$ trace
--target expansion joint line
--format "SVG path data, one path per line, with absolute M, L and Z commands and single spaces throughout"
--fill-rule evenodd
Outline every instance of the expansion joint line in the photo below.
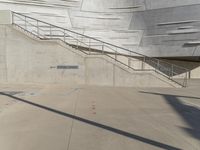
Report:
M 67 146 L 67 150 L 69 150 L 72 136 L 73 129 L 74 123 L 74 119 L 72 119 L 72 121 L 70 129 L 69 138 Z M 77 94 L 77 98 L 76 96 L 75 104 L 73 110 L 74 110 L 73 113 L 74 117 L 76 115 L 77 105 L 78 104 L 79 92 L 80 89 L 79 88 L 75 88 L 74 91 L 78 91 L 76 92 Z

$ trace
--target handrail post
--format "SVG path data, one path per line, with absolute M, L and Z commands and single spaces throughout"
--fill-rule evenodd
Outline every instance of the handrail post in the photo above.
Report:
M 64 43 L 66 39 L 65 38 L 66 33 L 65 32 L 66 32 L 64 28 L 64 41 Z
M 102 49 L 102 55 L 104 52 L 104 44 L 103 42 Z
M 189 77 L 190 79 L 190 74 L 189 70 L 186 70 L 185 79 L 184 83 L 184 87 L 187 87 L 188 81 Z
M 50 24 L 50 38 L 52 38 L 52 28 Z
M 39 23 L 37 19 L 37 34 L 40 38 L 39 31 Z
M 118 49 L 116 47 L 115 56 L 115 61 L 117 61 L 117 51 Z
M 159 69 L 160 65 L 160 60 L 158 58 L 157 66 L 157 70 L 160 71 L 160 67 Z
M 146 57 L 144 55 L 143 60 L 141 65 L 141 69 L 144 70 L 145 68 Z
M 184 84 L 183 82 L 185 88 L 187 85 L 187 71 L 184 79 Z
M 24 19 L 25 23 L 25 28 L 27 31 L 27 22 L 26 24 L 27 20 L 26 19 L 27 19 L 25 15 L 25 20 Z
M 12 24 L 14 24 L 14 14 L 15 16 L 14 12 L 11 12 L 12 16 Z
M 190 77 L 189 72 L 190 71 L 186 70 L 186 75 L 185 79 L 186 77 L 185 81 L 186 79 L 185 83 L 185 87 L 187 87 L 188 81 L 189 77 L 190 79 L 189 75 Z
M 128 66 L 130 69 L 131 65 L 131 59 L 132 58 L 128 57 Z
M 144 55 L 143 60 L 144 63 L 146 61 L 146 57 Z
M 79 41 L 79 37 L 77 33 L 77 43 L 76 47 L 78 50 L 79 45 L 78 47 Z
M 89 56 L 91 53 L 91 44 L 90 46 L 91 42 L 91 39 L 89 37 Z

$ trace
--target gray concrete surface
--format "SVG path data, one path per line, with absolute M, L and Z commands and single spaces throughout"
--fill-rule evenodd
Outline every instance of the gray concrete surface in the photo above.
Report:
M 0 103 L 0 150 L 7 150 L 70 150 L 131 150 L 135 149 L 142 150 L 157 150 L 161 149 L 174 150 L 178 149 L 189 150 L 200 150 L 200 100 L 199 87 L 183 89 L 159 88 L 119 88 L 79 86 L 74 85 L 70 87 L 65 85 L 54 86 L 28 85 L 21 85 L 1 84 Z

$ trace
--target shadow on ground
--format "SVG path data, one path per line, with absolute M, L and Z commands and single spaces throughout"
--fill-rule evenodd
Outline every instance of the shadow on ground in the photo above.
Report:
M 43 109 L 50 112 L 55 113 L 59 115 L 61 115 L 75 120 L 78 121 L 94 126 L 108 131 L 113 133 L 127 137 L 144 143 L 157 147 L 164 149 L 171 150 L 180 150 L 182 149 L 178 148 L 156 141 L 143 137 L 138 135 L 121 130 L 116 128 L 99 123 L 83 118 L 67 113 L 61 111 L 45 106 L 22 99 L 15 96 L 11 95 L 1 92 L 0 91 L 0 95 L 3 95 L 18 101 L 31 105 L 40 109 Z
M 171 95 L 159 93 L 146 92 L 142 91 L 140 92 L 142 93 L 155 95 L 162 96 L 164 99 L 177 113 L 190 127 L 191 128 L 181 128 L 183 129 L 191 136 L 199 140 L 200 140 L 200 109 L 194 106 L 187 105 L 182 102 L 182 101 L 178 99 L 181 98 L 198 99 L 200 100 L 200 98 L 198 97 L 193 97 L 177 95 Z

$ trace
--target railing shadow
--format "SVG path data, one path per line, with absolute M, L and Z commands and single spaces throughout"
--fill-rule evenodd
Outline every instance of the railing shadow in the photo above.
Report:
M 3 92 L 0 92 L 0 95 L 6 96 L 15 100 L 31 105 L 40 109 L 42 109 L 50 112 L 55 113 L 62 116 L 73 119 L 80 122 L 100 128 L 113 133 L 124 136 L 128 138 L 130 138 L 138 141 L 141 142 L 154 146 L 160 148 L 168 150 L 182 150 L 179 148 L 177 148 L 173 146 L 149 139 L 132 133 L 130 133 L 126 131 L 121 130 L 110 126 L 99 123 L 98 123 L 94 121 L 79 117 L 79 116 L 74 115 L 64 112 L 58 110 L 42 105 L 32 102 L 29 101 L 15 96 L 13 96 Z
M 185 104 L 178 99 L 182 97 L 182 98 L 199 99 L 200 101 L 200 98 L 198 97 L 183 96 L 179 95 L 171 95 L 159 93 L 147 92 L 141 91 L 141 93 L 156 95 L 164 97 L 164 99 L 177 113 L 190 127 L 191 128 L 183 128 L 188 134 L 197 139 L 200 140 L 200 109 L 194 106 L 190 106 Z

